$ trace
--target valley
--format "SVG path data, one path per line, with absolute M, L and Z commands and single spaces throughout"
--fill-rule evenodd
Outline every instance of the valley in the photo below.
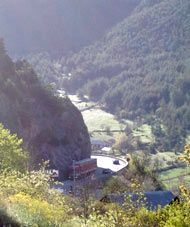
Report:
M 0 173 L 0 226 L 19 227 L 23 226 L 50 227 L 132 227 L 136 226 L 159 227 L 186 227 L 190 226 L 190 113 L 190 0 L 68 0 L 7 0 L 0 2 Z
M 139 138 L 141 142 L 147 146 L 150 146 L 154 142 L 155 138 L 151 130 L 151 126 L 146 124 L 141 125 L 138 127 L 136 126 L 137 122 L 132 121 L 123 119 L 117 121 L 113 114 L 108 113 L 104 110 L 104 106 L 102 106 L 95 102 L 89 101 L 87 96 L 85 101 L 80 99 L 77 95 L 67 95 L 73 103 L 81 112 L 83 116 L 85 124 L 86 124 L 90 135 L 91 140 L 96 139 L 108 141 L 106 140 L 113 139 L 117 141 L 119 135 L 123 133 L 129 124 L 132 129 L 135 124 L 135 129 L 131 131 L 131 135 L 135 138 Z M 138 157 L 143 159 L 145 153 L 148 157 L 149 161 L 148 162 L 149 168 L 155 171 L 158 171 L 158 175 L 161 181 L 165 184 L 167 189 L 176 192 L 176 189 L 183 183 L 189 186 L 189 182 L 190 176 L 189 167 L 180 167 L 181 163 L 177 161 L 177 157 L 179 156 L 181 152 L 176 154 L 171 151 L 160 152 L 157 150 L 154 154 L 150 154 L 140 148 L 134 146 L 132 153 Z M 132 152 L 127 148 L 123 154 L 117 151 L 110 151 L 107 153 L 113 155 L 124 158 Z M 172 165 L 176 165 L 175 169 Z M 160 172 L 161 168 L 164 170 Z M 59 94 L 62 92 L 60 90 Z

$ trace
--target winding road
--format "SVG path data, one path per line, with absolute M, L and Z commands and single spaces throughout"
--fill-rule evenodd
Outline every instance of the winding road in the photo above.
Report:
M 97 159 L 97 167 L 98 165 L 97 172 L 99 168 L 104 169 L 109 169 L 113 172 L 117 172 L 124 168 L 128 165 L 128 162 L 122 159 L 115 157 L 100 155 L 92 155 L 91 158 L 93 158 Z M 119 165 L 118 163 L 117 165 L 113 163 L 116 159 L 117 160 L 119 161 Z
M 128 164 L 128 163 L 126 160 L 112 156 L 100 155 L 92 155 L 91 158 L 93 158 L 97 159 L 97 169 L 95 174 L 90 178 L 89 177 L 85 179 L 86 178 L 80 179 L 75 181 L 75 187 L 81 185 L 90 180 L 104 179 L 108 177 L 113 174 L 117 174 L 120 170 L 124 169 Z M 63 184 L 64 185 L 57 184 L 53 186 L 56 189 L 61 193 L 63 193 L 68 194 L 71 187 L 71 186 L 74 187 L 74 181 L 72 180 L 66 180 L 62 182 Z M 105 174 L 103 170 L 107 169 L 111 170 L 110 173 Z M 119 164 L 116 164 L 112 163 L 116 160 L 120 161 L 119 162 Z

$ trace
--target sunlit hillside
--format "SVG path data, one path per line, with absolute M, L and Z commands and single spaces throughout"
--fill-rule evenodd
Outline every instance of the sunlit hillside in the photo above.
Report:
M 134 119 L 139 116 L 152 125 L 155 125 L 157 135 L 162 142 L 162 146 L 161 150 L 171 150 L 176 146 L 176 151 L 183 148 L 179 144 L 183 144 L 190 128 L 189 89 L 190 82 L 189 71 L 190 56 L 188 50 L 190 46 L 189 22 L 190 18 L 190 2 L 185 0 L 176 1 L 172 0 L 164 1 L 150 1 L 143 1 L 128 18 L 119 23 L 100 40 L 93 45 L 83 49 L 82 51 L 63 62 L 72 76 L 64 81 L 64 88 L 69 91 L 77 91 L 80 96 L 84 95 L 88 95 L 90 99 L 107 105 L 107 110 L 113 113 L 119 118 Z

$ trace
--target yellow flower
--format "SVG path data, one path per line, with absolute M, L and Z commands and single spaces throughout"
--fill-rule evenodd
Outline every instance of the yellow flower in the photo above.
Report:
M 190 148 L 187 146 L 189 145 L 186 145 L 184 146 L 185 150 Z

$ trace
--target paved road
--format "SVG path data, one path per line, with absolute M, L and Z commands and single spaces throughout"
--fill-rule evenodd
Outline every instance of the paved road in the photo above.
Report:
M 108 168 L 114 172 L 117 172 L 122 169 L 128 164 L 127 161 L 125 162 L 119 159 L 105 156 L 93 155 L 92 154 L 91 158 L 96 158 L 97 160 L 97 164 L 98 168 L 104 168 L 102 169 Z M 119 160 L 119 165 L 117 165 L 113 164 L 114 159 L 115 160 Z
M 97 160 L 97 167 L 96 174 L 93 176 L 92 176 L 91 180 L 96 179 L 102 178 L 106 178 L 112 174 L 103 174 L 103 169 L 109 169 L 113 172 L 111 173 L 116 173 L 128 165 L 127 160 L 126 162 L 122 160 L 118 159 L 119 161 L 119 165 L 112 164 L 114 163 L 112 162 L 118 158 L 114 158 L 105 156 L 96 155 L 92 155 L 91 158 L 96 158 Z M 74 187 L 74 181 L 72 180 L 65 180 L 67 181 L 63 181 L 63 185 L 54 185 L 53 187 L 57 189 L 57 190 L 61 192 L 68 193 L 70 189 L 71 186 Z M 75 186 L 78 186 L 85 183 L 85 181 L 89 181 L 89 179 L 80 179 L 75 181 Z

